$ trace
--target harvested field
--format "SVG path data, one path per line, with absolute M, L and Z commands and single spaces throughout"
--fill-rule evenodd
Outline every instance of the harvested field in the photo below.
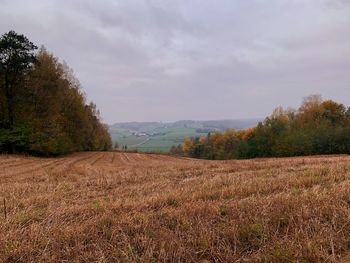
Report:
M 224 161 L 204 161 L 135 153 L 112 153 L 94 152 L 49 159 L 6 155 L 0 156 L 0 262 L 306 262 L 350 262 L 350 156 L 330 156 Z

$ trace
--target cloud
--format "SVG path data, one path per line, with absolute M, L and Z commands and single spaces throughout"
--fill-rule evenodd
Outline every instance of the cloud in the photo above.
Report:
M 29 0 L 1 0 L 0 19 L 0 33 L 13 29 L 28 36 L 35 43 L 42 44 L 72 67 L 83 85 L 89 99 L 96 102 L 106 122 L 141 120 L 216 119 L 266 116 L 273 108 L 281 104 L 285 106 L 297 106 L 304 96 L 314 93 L 321 93 L 324 97 L 338 100 L 345 103 L 350 81 L 350 77 L 347 71 L 350 65 L 350 16 L 350 2 L 346 0 L 323 0 L 307 1 L 269 0 L 236 1 L 228 0 L 217 1 L 209 0 L 144 0 L 126 1 L 104 0 L 53 0 L 49 1 Z

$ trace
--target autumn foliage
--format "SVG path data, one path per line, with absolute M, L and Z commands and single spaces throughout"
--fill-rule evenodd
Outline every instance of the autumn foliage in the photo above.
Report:
M 106 150 L 111 148 L 111 141 L 107 128 L 101 122 L 98 111 L 93 103 L 87 104 L 79 82 L 75 77 L 71 69 L 64 63 L 60 63 L 56 57 L 48 52 L 43 47 L 36 52 L 37 47 L 24 36 L 11 31 L 0 38 L 0 152 L 24 152 L 43 155 L 57 155 L 77 151 Z
M 229 130 L 222 133 L 208 134 L 208 136 L 199 138 L 187 138 L 184 143 L 182 148 L 185 155 L 191 157 L 209 159 L 237 159 L 263 157 L 270 157 L 293 156 L 324 154 L 335 154 L 350 153 L 350 111 L 342 104 L 329 100 L 322 100 L 321 96 L 314 95 L 305 98 L 298 110 L 286 109 L 279 107 L 274 110 L 272 114 L 254 128 L 248 129 L 244 131 L 239 131 Z

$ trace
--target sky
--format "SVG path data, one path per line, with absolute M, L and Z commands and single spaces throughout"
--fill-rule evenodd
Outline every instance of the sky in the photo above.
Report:
M 26 36 L 37 45 L 43 45 L 62 61 L 66 61 L 80 81 L 88 101 L 95 101 L 105 123 L 131 121 L 173 121 L 185 119 L 203 120 L 222 119 L 260 118 L 269 115 L 275 107 L 280 106 L 297 108 L 305 96 L 318 93 L 325 99 L 332 99 L 350 106 L 350 0 L 97 0 L 0 0 L 0 34 L 13 30 Z

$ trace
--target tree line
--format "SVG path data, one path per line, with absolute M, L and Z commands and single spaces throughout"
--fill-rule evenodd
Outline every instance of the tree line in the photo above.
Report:
M 79 82 L 67 64 L 59 62 L 58 58 L 51 54 L 43 46 L 39 49 L 23 35 L 11 31 L 0 36 L 0 152 L 15 153 L 27 153 L 41 155 L 58 155 L 78 151 L 108 150 L 112 148 L 111 139 L 106 125 L 102 124 L 100 116 L 95 104 L 87 103 Z
M 350 109 L 341 104 L 331 100 L 322 100 L 321 96 L 317 95 L 313 95 L 305 98 L 301 106 L 296 110 L 279 107 L 274 110 L 272 114 L 263 121 L 259 123 L 256 127 L 241 131 L 230 130 L 220 133 L 208 134 L 207 136 L 191 138 L 186 138 L 181 147 L 175 146 L 171 149 L 174 154 L 183 155 L 196 158 L 211 159 L 241 159 L 263 157 L 281 157 L 311 155 L 326 154 L 350 154 Z

